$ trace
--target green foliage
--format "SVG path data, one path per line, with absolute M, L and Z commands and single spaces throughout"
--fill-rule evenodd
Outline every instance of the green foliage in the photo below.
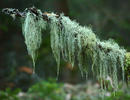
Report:
M 65 96 L 64 90 L 62 89 L 62 85 L 61 84 L 57 84 L 57 83 L 52 81 L 50 82 L 45 81 L 41 82 L 33 86 L 29 89 L 28 93 L 30 93 L 36 96 L 33 97 L 40 98 L 41 98 L 45 100 L 64 100 Z
M 126 53 L 125 66 L 125 70 L 129 70 L 128 69 L 130 66 L 130 53 Z
M 124 92 L 125 91 L 119 90 L 115 93 L 112 93 L 110 97 L 105 97 L 104 100 L 129 100 L 130 99 L 130 95 L 129 94 Z
M 101 93 L 99 88 L 98 88 L 93 84 L 88 84 L 70 85 L 68 83 L 68 87 L 67 84 L 55 83 L 57 82 L 50 80 L 52 81 L 42 81 L 36 84 L 35 84 L 29 88 L 29 90 L 25 93 L 22 92 L 18 89 L 14 90 L 6 89 L 6 91 L 0 91 L 0 100 L 67 100 L 65 99 L 69 98 L 69 100 L 129 100 L 130 98 L 129 92 L 129 88 L 125 89 L 121 88 L 117 91 L 115 92 L 103 91 L 103 94 Z
M 127 73 L 125 73 L 128 80 L 127 80 L 129 85 L 130 81 L 130 53 L 126 53 L 125 66 L 125 72 Z
M 0 100 L 19 100 L 18 96 L 16 95 L 22 90 L 18 89 L 12 90 L 9 88 L 8 88 L 4 91 L 0 91 Z

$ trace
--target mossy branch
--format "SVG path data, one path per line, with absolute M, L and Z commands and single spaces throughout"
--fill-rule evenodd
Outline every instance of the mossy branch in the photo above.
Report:
M 60 15 L 56 15 L 58 14 L 43 12 L 45 13 L 39 13 L 38 9 L 37 9 L 34 7 L 29 7 L 31 8 L 27 8 L 22 12 L 21 12 L 17 9 L 9 8 L 5 8 L 1 11 L 4 13 L 11 16 L 11 17 L 16 18 L 16 17 L 25 18 L 27 13 L 30 12 L 36 15 L 37 17 L 42 16 L 43 19 L 47 21 L 51 20 L 50 19 L 50 16 L 54 16 L 58 18 L 60 17 Z M 106 52 L 106 53 L 111 51 L 111 48 L 105 48 L 101 45 L 97 43 L 97 46 L 105 52 Z
M 32 57 L 33 61 L 35 60 L 35 52 L 39 47 L 41 43 L 41 29 L 45 29 L 46 25 L 46 23 L 49 24 L 51 32 L 51 45 L 54 56 L 58 65 L 58 73 L 59 71 L 60 61 L 60 57 L 62 56 L 64 60 L 65 60 L 71 63 L 73 67 L 76 63 L 79 67 L 81 71 L 85 71 L 87 75 L 90 66 L 88 65 L 91 63 L 92 71 L 94 74 L 96 73 L 98 77 L 97 78 L 101 77 L 105 78 L 110 75 L 113 79 L 114 87 L 116 87 L 117 89 L 118 79 L 117 74 L 119 74 L 118 69 L 121 68 L 124 77 L 124 70 L 126 70 L 126 74 L 128 77 L 126 78 L 129 78 L 130 67 L 130 53 L 126 53 L 125 49 L 119 47 L 115 42 L 111 41 L 100 41 L 89 27 L 85 27 L 81 26 L 76 22 L 69 19 L 69 18 L 62 15 L 58 15 L 53 13 L 49 13 L 45 12 L 43 13 L 39 10 L 34 7 L 33 7 L 25 9 L 23 12 L 19 12 L 18 9 L 6 8 L 1 11 L 11 16 L 14 18 L 17 17 L 21 17 L 25 19 L 23 26 L 23 32 L 25 37 L 25 41 L 29 53 Z
M 35 14 L 37 17 L 39 15 L 43 17 L 44 20 L 49 21 L 49 16 L 56 16 L 58 19 L 59 15 L 51 13 L 43 12 L 45 13 L 40 13 L 37 11 L 39 10 L 34 7 L 29 7 L 31 8 L 27 8 L 22 12 L 21 12 L 17 9 L 9 8 L 5 8 L 1 11 L 4 13 L 11 16 L 12 17 L 16 16 L 14 17 L 20 17 L 25 18 L 28 11 L 30 11 L 30 12 Z M 100 48 L 106 52 L 108 52 L 112 50 L 109 48 L 108 47 L 106 51 L 104 48 L 105 47 L 103 47 L 99 44 L 97 44 L 99 48 Z M 129 59 L 130 54 L 129 51 L 127 54 L 126 52 L 126 62 L 128 58 L 129 60 L 130 58 Z M 126 64 L 130 66 L 130 63 Z

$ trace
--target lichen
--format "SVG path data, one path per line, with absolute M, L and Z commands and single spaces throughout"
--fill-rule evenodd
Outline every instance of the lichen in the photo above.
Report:
M 122 69 L 122 78 L 124 81 L 124 62 L 126 50 L 122 48 L 120 48 L 118 44 L 113 41 L 114 40 L 101 41 L 90 28 L 85 26 L 81 26 L 76 22 L 71 20 L 67 17 L 66 17 L 62 14 L 58 17 L 56 17 L 54 13 L 48 15 L 49 21 L 48 21 L 50 28 L 51 48 L 57 63 L 58 68 L 57 69 L 57 76 L 59 75 L 60 63 L 61 58 L 66 61 L 72 64 L 73 67 L 78 66 L 81 72 L 82 76 L 86 75 L 88 78 L 88 76 L 92 71 L 96 78 L 98 79 L 103 83 L 103 80 L 108 78 L 106 77 L 111 77 L 112 79 L 112 85 L 116 90 L 118 87 L 118 82 L 119 80 L 118 75 L 120 75 L 120 71 L 118 70 Z M 28 52 L 31 56 L 34 62 L 35 62 L 36 56 L 36 52 L 40 46 L 42 39 L 41 35 L 42 29 L 46 30 L 46 21 L 45 21 L 40 17 L 28 12 L 23 26 L 23 31 L 25 39 L 25 44 L 26 42 Z M 102 83 L 101 86 L 103 89 L 103 85 Z
M 51 35 L 51 45 L 53 53 L 58 65 L 58 69 L 59 69 L 60 61 L 61 56 L 65 61 L 71 62 L 72 66 L 79 66 L 79 68 L 81 71 L 82 76 L 85 74 L 89 74 L 89 72 L 93 72 L 96 76 L 97 78 L 101 80 L 101 82 L 108 77 L 108 76 L 112 78 L 113 84 L 112 84 L 115 89 L 119 88 L 118 87 L 118 75 L 121 73 L 117 70 L 122 69 L 122 78 L 124 81 L 124 56 L 126 52 L 125 49 L 119 47 L 117 43 L 116 43 L 112 40 L 104 41 L 100 41 L 100 39 L 98 39 L 94 33 L 91 29 L 92 28 L 80 26 L 77 22 L 73 21 L 72 22 L 69 18 L 62 15 L 61 14 L 59 18 L 57 18 L 54 16 L 49 17 L 51 21 L 50 23 Z M 90 67 L 91 65 L 91 71 L 89 71 Z
M 37 50 L 39 49 L 42 42 L 42 30 L 45 29 L 46 29 L 46 21 L 43 20 L 41 16 L 36 16 L 35 14 L 28 12 L 24 21 L 22 29 L 23 29 L 23 33 L 25 40 L 25 45 L 26 43 L 28 53 L 31 57 L 33 61 L 33 65 L 34 67 L 33 72 L 35 72 L 35 63 L 37 56 Z
M 51 31 L 50 32 L 51 36 L 50 34 L 51 41 L 51 45 L 52 51 L 56 60 L 57 64 L 57 78 L 58 78 L 60 66 L 60 43 L 59 45 L 60 41 L 59 39 L 60 35 L 60 27 L 57 25 L 59 24 L 57 19 L 56 18 L 52 16 L 52 19 L 54 20 L 51 20 L 50 25 Z

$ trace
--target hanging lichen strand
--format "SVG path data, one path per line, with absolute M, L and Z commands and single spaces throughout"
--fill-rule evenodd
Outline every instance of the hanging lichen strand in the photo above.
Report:
M 45 31 L 46 27 L 46 21 L 43 20 L 42 16 L 38 15 L 40 16 L 36 16 L 35 14 L 28 12 L 26 15 L 26 17 L 22 26 L 24 27 L 22 27 L 23 31 L 23 34 L 25 39 L 25 43 L 27 47 L 28 53 L 31 57 L 33 61 L 33 68 L 34 66 L 33 70 L 33 74 L 35 71 L 35 63 L 37 55 L 37 51 L 39 48 L 42 42 L 42 32 L 43 28 Z M 38 12 L 41 13 L 41 11 Z
M 51 15 L 53 16 L 49 16 L 50 21 L 49 26 L 50 24 L 51 34 L 51 47 L 58 66 L 58 74 L 59 72 L 60 60 L 61 56 L 65 61 L 71 62 L 72 66 L 79 66 L 79 68 L 81 71 L 82 76 L 83 76 L 85 72 L 86 76 L 87 76 L 89 72 L 93 72 L 94 75 L 103 83 L 103 79 L 104 80 L 109 78 L 110 76 L 112 80 L 112 87 L 116 89 L 118 88 L 118 76 L 120 73 L 119 69 L 122 69 L 122 77 L 124 81 L 124 58 L 126 51 L 122 48 L 119 47 L 118 44 L 111 40 L 105 41 L 100 41 L 89 27 L 85 27 L 81 26 L 77 23 L 75 21 L 71 21 L 69 18 L 62 15 L 61 14 L 58 18 L 54 16 L 53 17 L 54 14 Z M 100 85 L 103 87 L 103 84 Z M 88 70 L 91 69 L 91 71 Z

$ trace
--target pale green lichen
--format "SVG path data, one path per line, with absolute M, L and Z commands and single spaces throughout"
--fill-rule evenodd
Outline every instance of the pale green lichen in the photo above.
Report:
M 112 40 L 105 41 L 101 41 L 99 40 L 91 29 L 92 28 L 80 26 L 77 22 L 71 20 L 63 15 L 58 16 L 57 18 L 53 13 L 48 16 L 49 20 L 50 31 L 51 45 L 52 51 L 56 60 L 58 68 L 57 69 L 57 75 L 59 75 L 60 60 L 62 58 L 66 61 L 71 63 L 73 67 L 74 66 L 79 66 L 80 71 L 83 77 L 85 73 L 87 77 L 89 73 L 93 72 L 94 75 L 103 83 L 103 80 L 107 79 L 107 77 L 111 77 L 112 79 L 112 85 L 116 90 L 118 87 L 118 83 L 119 79 L 118 76 L 120 73 L 119 69 L 122 69 L 122 77 L 124 81 L 124 65 L 125 53 L 126 53 L 125 49 L 119 47 L 117 43 L 116 43 Z M 34 61 L 35 61 L 36 56 L 36 52 L 37 50 L 40 46 L 42 38 L 41 37 L 41 31 L 46 28 L 46 21 L 44 21 L 41 17 L 37 17 L 31 13 L 28 12 L 24 24 L 23 31 L 25 39 L 25 42 L 27 46 L 28 51 Z M 101 86 L 103 89 L 103 85 L 102 83 Z
M 108 76 L 112 78 L 113 84 L 112 84 L 115 89 L 119 88 L 118 87 L 118 75 L 121 73 L 117 70 L 122 69 L 122 76 L 124 81 L 124 56 L 126 52 L 125 49 L 119 47 L 117 43 L 116 43 L 112 40 L 104 41 L 100 41 L 89 27 L 83 27 L 74 21 L 71 21 L 69 18 L 62 15 L 58 18 L 54 17 L 56 16 L 52 16 L 50 17 L 51 23 L 50 21 L 51 35 L 51 45 L 54 56 L 58 64 L 59 67 L 60 63 L 60 59 L 61 55 L 62 57 L 65 61 L 71 62 L 72 66 L 79 66 L 79 68 L 81 71 L 82 76 L 91 72 L 89 69 L 91 64 L 91 69 L 94 74 L 98 76 L 96 77 L 101 80 L 101 82 L 108 77 Z M 103 84 L 101 84 L 101 87 L 103 87 Z
M 60 43 L 59 45 L 60 41 L 59 39 L 60 35 L 60 27 L 58 25 L 58 19 L 52 16 L 53 19 L 50 24 L 51 32 L 50 30 L 51 38 L 50 36 L 51 40 L 51 45 L 52 51 L 56 60 L 57 64 L 57 68 L 58 66 L 57 71 L 57 78 L 59 74 L 60 62 Z M 51 17 L 51 16 L 50 15 L 50 17 Z M 56 44 L 57 44 L 57 45 L 56 46 Z
M 25 20 L 23 24 L 23 34 L 25 39 L 25 43 L 27 47 L 28 53 L 31 57 L 33 61 L 33 67 L 34 65 L 33 73 L 35 70 L 35 61 L 37 57 L 37 50 L 39 49 L 42 42 L 42 32 L 43 28 L 45 31 L 46 27 L 46 23 L 47 25 L 46 21 L 43 20 L 42 16 L 37 16 L 36 18 L 36 15 L 32 13 L 28 12 L 26 16 Z

